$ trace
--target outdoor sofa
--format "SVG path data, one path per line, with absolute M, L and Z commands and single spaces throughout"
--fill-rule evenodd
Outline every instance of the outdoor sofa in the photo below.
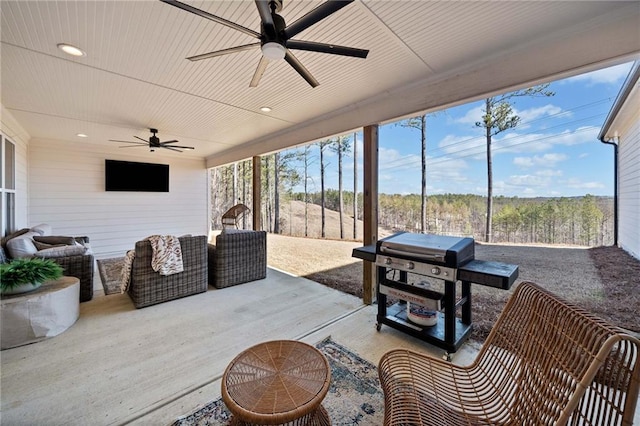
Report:
M 53 260 L 63 268 L 63 275 L 79 278 L 80 286 L 79 302 L 90 301 L 93 297 L 94 263 L 94 257 L 89 244 L 89 237 L 85 236 L 78 237 L 60 236 L 52 236 L 52 228 L 47 224 L 42 224 L 29 228 L 25 228 L 3 237 L 0 249 L 0 262 L 7 262 L 13 259 L 35 257 Z

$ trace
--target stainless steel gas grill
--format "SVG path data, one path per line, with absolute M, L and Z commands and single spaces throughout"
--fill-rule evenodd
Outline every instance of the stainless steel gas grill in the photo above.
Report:
M 380 240 L 374 245 L 353 249 L 353 256 L 376 264 L 378 277 L 376 289 L 378 308 L 376 328 L 380 331 L 382 324 L 393 327 L 444 349 L 448 352 L 456 352 L 472 331 L 471 292 L 471 284 L 479 284 L 508 290 L 518 276 L 518 266 L 475 259 L 475 243 L 473 239 L 429 234 L 398 233 Z M 407 307 L 407 303 L 441 308 L 435 325 L 426 326 L 411 320 Z M 420 286 L 409 284 L 408 273 L 437 279 L 444 281 L 444 295 Z M 387 308 L 387 296 L 399 299 L 398 303 Z M 461 281 L 461 297 L 457 299 L 456 286 L 457 281 Z M 458 308 L 462 309 L 459 319 L 456 314 Z M 395 279 L 395 271 L 399 272 L 399 279 Z

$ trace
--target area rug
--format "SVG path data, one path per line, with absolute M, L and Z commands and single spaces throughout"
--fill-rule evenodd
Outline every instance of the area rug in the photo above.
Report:
M 98 269 L 104 290 L 105 295 L 114 294 L 119 294 L 121 291 L 121 282 L 120 277 L 121 271 L 124 261 L 124 257 L 117 257 L 119 258 L 99 259 L 97 261 Z
M 378 378 L 377 369 L 374 365 L 355 354 L 345 347 L 335 342 L 329 337 L 315 346 L 328 358 L 332 373 L 330 388 L 322 404 L 330 415 L 333 426 L 370 425 L 382 425 L 384 416 L 384 401 Z M 193 413 L 179 418 L 171 426 L 220 426 L 229 424 L 230 414 L 222 400 L 218 399 L 200 408 Z

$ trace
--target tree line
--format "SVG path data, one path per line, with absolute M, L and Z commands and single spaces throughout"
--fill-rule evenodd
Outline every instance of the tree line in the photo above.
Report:
M 528 198 L 497 196 L 493 201 L 492 241 L 508 243 L 559 244 L 590 246 L 609 245 L 613 243 L 613 197 L 587 195 L 575 197 L 546 197 Z M 362 192 L 354 196 L 354 191 L 326 188 L 322 191 L 295 191 L 294 188 L 302 185 L 310 170 L 297 170 L 292 161 L 299 152 L 266 156 L 262 158 L 262 204 L 260 212 L 264 229 L 270 232 L 288 234 L 292 228 L 304 229 L 295 236 L 309 236 L 306 211 L 302 219 L 305 225 L 292 227 L 290 221 L 299 219 L 281 213 L 290 201 L 304 202 L 305 209 L 312 204 L 339 212 L 353 222 L 353 231 L 345 229 L 340 233 L 342 239 L 357 240 L 357 223 L 362 220 Z M 379 226 L 393 231 L 424 232 L 437 234 L 470 236 L 479 241 L 484 240 L 486 229 L 486 196 L 470 194 L 440 194 L 427 196 L 423 207 L 422 194 L 379 194 Z M 252 206 L 252 162 L 248 160 L 236 164 L 217 168 L 211 171 L 212 187 L 212 229 L 221 229 L 221 216 L 229 208 L 239 202 Z M 312 145 L 301 150 L 304 154 L 302 164 L 310 165 Z M 247 229 L 251 228 L 251 221 L 245 217 L 238 227 Z

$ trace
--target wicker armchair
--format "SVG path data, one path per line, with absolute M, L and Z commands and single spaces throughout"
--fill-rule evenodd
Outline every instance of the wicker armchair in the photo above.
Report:
M 135 245 L 135 258 L 132 265 L 131 276 L 128 292 L 136 308 L 140 308 L 207 291 L 207 236 L 201 236 L 179 237 L 182 254 L 183 272 L 166 276 L 161 275 L 153 270 L 151 266 L 152 252 L 151 244 L 148 240 L 138 241 Z
M 262 279 L 266 277 L 267 262 L 266 231 L 243 231 L 227 229 L 216 237 L 216 245 L 208 245 L 209 271 L 209 283 L 219 289 L 251 281 Z
M 385 396 L 385 425 L 563 425 L 567 424 L 594 425 L 632 425 L 640 383 L 640 341 L 577 307 L 561 300 L 532 283 L 522 283 L 510 299 L 474 362 L 470 366 L 460 367 L 445 361 L 407 350 L 392 350 L 383 355 L 379 364 L 379 374 Z

